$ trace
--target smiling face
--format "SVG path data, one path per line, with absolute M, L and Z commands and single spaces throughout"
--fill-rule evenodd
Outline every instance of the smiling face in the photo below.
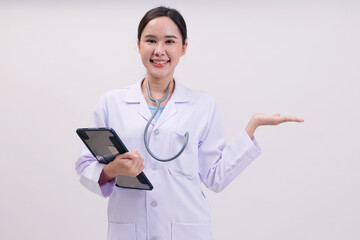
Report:
M 182 44 L 182 36 L 176 24 L 168 17 L 157 17 L 148 22 L 148 23 L 141 34 L 140 42 L 138 42 L 139 51 L 143 63 L 147 71 L 147 79 L 152 80 L 159 80 L 170 81 L 173 77 L 175 68 L 179 61 L 180 57 L 186 53 L 187 43 Z

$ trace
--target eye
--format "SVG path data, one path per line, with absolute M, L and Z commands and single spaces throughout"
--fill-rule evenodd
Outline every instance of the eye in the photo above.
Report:
M 149 40 L 146 40 L 146 42 L 154 44 L 152 43 L 156 43 L 156 41 L 151 39 L 147 39 Z
M 167 40 L 166 43 L 169 44 L 175 43 L 175 41 L 171 40 Z

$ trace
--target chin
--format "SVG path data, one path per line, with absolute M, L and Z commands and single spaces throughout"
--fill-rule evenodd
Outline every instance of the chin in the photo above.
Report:
M 168 72 L 164 73 L 156 72 L 148 72 L 148 75 L 154 78 L 158 79 L 167 78 L 172 75 L 172 74 Z

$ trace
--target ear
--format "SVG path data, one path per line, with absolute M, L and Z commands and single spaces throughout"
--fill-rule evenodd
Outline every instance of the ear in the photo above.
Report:
M 184 56 L 186 53 L 187 48 L 188 44 L 188 42 L 184 42 L 186 43 L 182 46 L 182 51 L 181 56 Z
M 138 39 L 137 42 L 138 50 L 140 53 L 140 43 Z

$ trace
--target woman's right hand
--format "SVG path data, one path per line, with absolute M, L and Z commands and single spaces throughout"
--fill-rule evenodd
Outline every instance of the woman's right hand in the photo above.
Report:
M 106 175 L 112 178 L 114 178 L 119 175 L 131 176 L 134 177 L 138 175 L 143 171 L 145 167 L 144 164 L 144 160 L 137 150 L 132 150 L 134 151 L 126 152 L 127 153 L 117 155 L 114 160 L 105 166 L 103 170 Z

